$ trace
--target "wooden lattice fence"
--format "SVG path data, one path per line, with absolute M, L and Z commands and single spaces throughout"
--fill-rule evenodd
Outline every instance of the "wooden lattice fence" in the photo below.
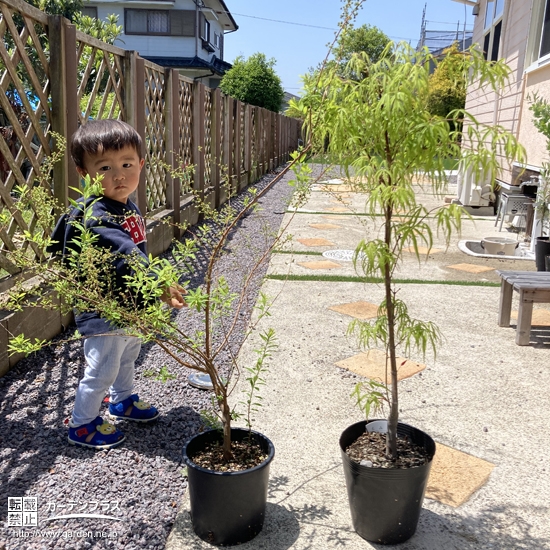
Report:
M 0 293 L 13 286 L 15 280 L 25 276 L 8 260 L 8 252 L 21 249 L 31 254 L 39 254 L 25 239 L 25 232 L 37 230 L 37 217 L 31 210 L 22 217 L 15 208 L 20 193 L 18 188 L 40 184 L 50 191 L 61 205 L 67 205 L 70 197 L 76 197 L 80 180 L 68 153 L 54 166 L 52 177 L 39 181 L 45 161 L 56 148 L 56 134 L 68 139 L 80 125 L 91 119 L 114 118 L 128 121 L 143 137 L 146 168 L 142 173 L 136 201 L 147 218 L 150 230 L 149 247 L 153 255 L 162 252 L 179 233 L 172 225 L 156 223 L 159 218 L 171 218 L 176 224 L 185 219 L 194 223 L 199 215 L 192 198 L 178 179 L 171 177 L 165 166 L 195 166 L 190 185 L 218 207 L 227 199 L 227 189 L 241 189 L 265 173 L 288 160 L 290 152 L 297 148 L 300 131 L 299 121 L 244 104 L 183 76 L 173 69 L 166 69 L 141 58 L 137 53 L 106 44 L 79 31 L 62 16 L 49 16 L 20 0 L 0 0 Z M 37 327 L 36 337 L 48 338 L 57 333 L 66 320 L 47 318 L 48 312 L 38 315 L 35 310 L 15 315 L 0 312 L 0 376 L 19 358 L 7 358 L 7 336 L 29 331 L 29 324 Z

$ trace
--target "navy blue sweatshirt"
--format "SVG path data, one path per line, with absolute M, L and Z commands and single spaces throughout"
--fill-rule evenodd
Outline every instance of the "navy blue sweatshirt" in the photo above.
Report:
M 127 260 L 128 255 L 138 254 L 148 263 L 146 248 L 146 227 L 138 207 L 130 200 L 125 204 L 104 196 L 100 198 L 94 197 L 87 199 L 88 206 L 93 203 L 91 213 L 86 214 L 92 218 L 87 221 L 87 227 L 99 237 L 95 245 L 108 250 L 112 253 L 112 264 L 115 286 L 124 293 L 126 288 L 124 276 L 132 273 Z M 69 249 L 79 249 L 71 243 L 78 235 L 78 231 L 70 221 L 82 217 L 84 200 L 80 199 L 81 208 L 74 207 L 66 214 L 60 218 L 52 234 L 53 244 L 48 248 L 48 252 L 64 257 L 70 253 Z M 96 312 L 85 312 L 76 315 L 76 322 L 79 332 L 86 337 L 104 333 L 117 329 Z

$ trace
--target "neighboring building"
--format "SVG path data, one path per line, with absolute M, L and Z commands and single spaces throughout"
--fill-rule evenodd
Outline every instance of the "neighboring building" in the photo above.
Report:
M 543 162 L 547 161 L 546 139 L 533 126 L 529 100 L 535 93 L 542 98 L 550 99 L 550 0 L 453 0 L 471 6 L 476 16 L 472 41 L 482 46 L 486 59 L 495 60 L 504 58 L 511 69 L 509 85 L 496 94 L 472 84 L 467 91 L 466 108 L 481 122 L 490 125 L 500 125 L 513 133 L 527 150 L 527 164 L 509 163 L 502 159 L 499 173 L 487 176 L 481 181 L 475 179 L 471 173 L 459 174 L 459 201 L 464 205 L 483 206 L 489 203 L 484 198 L 483 188 L 496 182 L 502 190 L 518 194 L 521 183 L 529 181 L 530 176 L 539 176 Z
M 123 33 L 115 44 L 126 49 L 138 51 L 141 56 L 162 66 L 179 69 L 182 74 L 191 78 L 200 80 L 209 87 L 216 88 L 226 71 L 231 68 L 231 64 L 224 61 L 224 46 L 225 34 L 236 31 L 238 26 L 223 0 L 131 0 L 127 1 L 105 0 L 91 0 L 85 3 L 84 14 L 103 19 L 110 14 L 118 14 Z
M 421 27 L 420 38 L 417 47 L 417 51 L 426 46 L 432 55 L 437 56 L 442 55 L 444 50 L 452 46 L 456 43 L 458 47 L 459 51 L 463 51 L 470 47 L 472 43 L 472 28 L 466 28 L 465 23 L 461 29 L 459 22 L 455 30 L 428 30 L 426 16 L 426 5 L 423 12 Z
M 293 100 L 298 100 L 301 98 L 298 96 L 285 91 L 281 105 L 280 112 L 284 114 L 289 107 L 290 100 L 295 99 Z

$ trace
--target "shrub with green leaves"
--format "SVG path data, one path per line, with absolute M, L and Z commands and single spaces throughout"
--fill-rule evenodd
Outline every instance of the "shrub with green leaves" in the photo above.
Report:
M 525 159 L 524 151 L 513 135 L 499 126 L 484 125 L 463 108 L 445 109 L 443 114 L 433 114 L 426 101 L 431 88 L 429 66 L 436 61 L 428 50 L 415 51 L 406 44 L 388 45 L 388 51 L 374 62 L 362 52 L 351 55 L 348 75 L 365 75 L 361 80 L 343 77 L 337 69 L 327 65 L 316 82 L 306 81 L 306 94 L 294 107 L 302 112 L 309 145 L 315 153 L 325 146 L 332 161 L 341 166 L 354 189 L 364 197 L 363 212 L 371 216 L 373 225 L 377 224 L 377 237 L 360 239 L 355 251 L 355 266 L 366 278 L 381 278 L 385 296 L 373 321 L 355 321 L 350 328 L 364 348 L 382 347 L 386 354 L 390 385 L 382 389 L 379 384 L 363 384 L 355 394 L 356 400 L 367 414 L 385 401 L 389 405 L 387 446 L 386 455 L 395 460 L 397 451 L 397 426 L 399 415 L 398 379 L 398 355 L 409 357 L 414 354 L 436 353 L 442 334 L 433 322 L 416 319 L 400 296 L 395 274 L 405 249 L 414 251 L 419 260 L 421 247 L 432 248 L 435 233 L 440 233 L 447 243 L 454 232 L 460 231 L 463 209 L 457 205 L 443 205 L 429 212 L 417 197 L 418 186 L 439 196 L 446 191 L 447 178 L 445 171 L 447 158 L 461 158 L 463 167 L 477 173 L 497 173 L 500 157 L 521 162 Z M 451 65 L 452 50 L 439 62 L 439 66 L 452 66 L 457 72 L 454 77 L 499 91 L 505 85 L 510 69 L 501 61 L 491 63 L 484 60 L 481 52 L 473 48 L 462 54 L 459 66 Z M 465 144 L 462 148 L 457 134 L 465 120 Z M 330 138 L 328 145 L 323 139 L 327 134 Z M 362 390 L 371 396 L 362 397 Z
M 278 242 L 278 238 L 257 253 L 250 251 L 252 258 L 239 288 L 231 290 L 225 277 L 216 268 L 228 238 L 239 222 L 251 209 L 257 208 L 259 199 L 270 189 L 270 185 L 240 201 L 231 201 L 218 212 L 205 203 L 199 209 L 207 221 L 197 227 L 182 226 L 180 230 L 185 234 L 182 240 L 174 242 L 173 260 L 150 256 L 146 262 L 142 256 L 130 255 L 124 259 L 131 268 L 125 278 L 124 292 L 113 282 L 110 251 L 99 247 L 97 236 L 89 227 L 94 203 L 102 197 L 101 180 L 90 181 L 88 176 L 79 202 L 71 201 L 71 206 L 80 210 L 72 222 L 77 230 L 70 249 L 62 261 L 51 260 L 46 250 L 51 243 L 51 237 L 44 237 L 42 230 L 26 235 L 32 246 L 41 251 L 37 260 L 21 251 L 10 252 L 10 259 L 23 270 L 34 273 L 34 285 L 19 283 L 11 291 L 8 309 L 15 310 L 34 305 L 38 297 L 42 308 L 60 309 L 64 314 L 76 308 L 79 312 L 95 311 L 103 318 L 145 342 L 154 342 L 180 366 L 209 375 L 214 389 L 215 414 L 223 426 L 224 440 L 224 458 L 231 459 L 231 424 L 236 414 L 228 402 L 228 397 L 236 381 L 232 375 L 240 373 L 236 350 L 231 339 L 232 332 L 243 329 L 239 324 L 243 309 L 246 305 L 246 292 L 261 265 Z M 250 388 L 247 423 L 250 429 L 250 415 L 260 403 L 257 392 L 263 381 L 262 374 L 275 342 L 274 332 L 269 328 L 261 337 L 262 343 L 258 350 L 257 363 L 246 370 Z M 44 227 L 52 227 L 59 208 L 44 186 L 23 189 L 18 206 L 25 209 L 32 205 Z M 185 330 L 179 327 L 176 316 L 159 300 L 167 288 L 178 284 L 188 289 L 187 301 L 189 308 L 200 319 L 193 329 Z M 45 341 L 33 341 L 21 335 L 11 340 L 9 352 L 29 354 L 47 345 Z M 246 327 L 244 337 L 240 338 L 240 346 L 253 331 L 258 321 L 269 314 L 270 302 L 263 294 L 257 303 L 255 321 Z M 189 283 L 199 250 L 207 260 L 203 282 L 193 288 Z M 157 378 L 164 381 L 172 375 L 162 368 Z M 195 203 L 201 205 L 200 193 L 196 192 Z M 272 184 L 285 174 L 286 169 L 273 180 Z M 185 180 L 185 173 L 175 174 Z M 227 369 L 222 373 L 221 362 Z M 77 332 L 72 338 L 80 339 Z

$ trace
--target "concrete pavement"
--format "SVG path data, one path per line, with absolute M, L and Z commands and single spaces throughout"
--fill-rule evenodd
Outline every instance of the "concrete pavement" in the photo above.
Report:
M 534 261 L 469 256 L 457 248 L 459 240 L 496 236 L 516 237 L 494 229 L 494 216 L 465 221 L 461 237 L 455 237 L 447 248 L 441 236 L 436 237 L 433 249 L 420 264 L 412 254 L 406 254 L 397 272 L 401 280 L 399 295 L 407 303 L 412 316 L 438 324 L 444 338 L 436 359 L 413 357 L 418 372 L 400 382 L 400 419 L 428 432 L 436 441 L 438 448 L 417 533 L 399 547 L 407 550 L 550 549 L 550 467 L 547 456 L 550 445 L 549 424 L 550 350 L 550 307 L 536 305 L 537 323 L 529 346 L 516 346 L 514 326 L 502 329 L 497 324 L 499 290 L 497 270 L 535 270 Z M 317 186 L 309 200 L 297 213 L 287 213 L 282 225 L 293 238 L 283 251 L 273 254 L 263 291 L 275 299 L 271 316 L 262 320 L 256 334 L 242 347 L 240 363 L 252 362 L 259 331 L 273 326 L 280 345 L 270 361 L 262 405 L 253 425 L 273 441 L 277 453 L 271 467 L 269 492 L 264 531 L 241 549 L 299 550 L 379 548 L 361 539 L 352 528 L 338 444 L 339 435 L 347 426 L 363 418 L 349 396 L 369 361 L 347 329 L 354 317 L 367 318 L 383 298 L 382 286 L 353 280 L 357 275 L 350 261 L 321 257 L 323 251 L 354 249 L 360 239 L 374 237 L 380 229 L 364 216 L 362 198 L 339 185 Z M 192 533 L 187 500 L 183 502 L 166 548 L 170 550 L 212 548 Z M 443 203 L 419 189 L 418 199 L 429 207 Z M 346 280 L 323 280 L 323 276 L 346 276 Z M 273 277 L 289 274 L 286 281 Z

